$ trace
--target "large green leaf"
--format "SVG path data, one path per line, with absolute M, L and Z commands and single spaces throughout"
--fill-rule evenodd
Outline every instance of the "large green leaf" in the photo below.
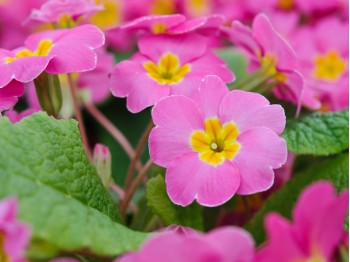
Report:
M 329 180 L 334 184 L 338 191 L 340 191 L 348 187 L 349 161 L 349 154 L 341 154 L 333 158 L 325 160 L 311 167 L 306 171 L 295 175 L 292 180 L 285 184 L 285 186 L 271 195 L 265 202 L 263 207 L 255 215 L 251 221 L 246 225 L 246 229 L 252 234 L 258 244 L 260 244 L 264 241 L 265 237 L 263 226 L 263 221 L 267 213 L 274 211 L 279 213 L 287 218 L 291 218 L 291 213 L 301 191 L 308 185 L 318 180 Z
M 115 205 L 104 188 L 94 168 L 89 162 L 84 151 L 76 120 L 57 120 L 42 113 L 38 113 L 15 124 L 11 124 L 6 117 L 0 120 L 0 199 L 14 194 L 20 201 L 20 218 L 27 222 L 31 225 L 35 242 L 46 242 L 60 250 L 86 250 L 96 254 L 113 256 L 137 248 L 147 235 L 132 231 L 119 223 L 121 219 Z
M 161 218 L 166 226 L 173 224 L 185 226 L 194 228 L 199 230 L 203 230 L 203 220 L 201 212 L 201 208 L 198 204 L 194 203 L 187 207 L 183 207 L 175 205 L 170 199 L 167 194 L 165 182 L 163 176 L 159 175 L 149 180 L 147 184 L 146 195 L 148 205 L 153 211 L 156 214 Z
M 320 114 L 322 113 L 315 113 L 300 119 L 295 119 L 288 122 L 285 131 L 282 136 L 286 139 L 288 148 L 291 151 L 297 154 L 311 154 L 317 156 L 325 156 L 341 152 L 349 147 L 349 114 L 348 109 L 340 112 Z

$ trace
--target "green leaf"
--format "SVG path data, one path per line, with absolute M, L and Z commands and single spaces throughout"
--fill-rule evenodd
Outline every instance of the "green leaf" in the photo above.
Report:
M 185 226 L 194 228 L 199 230 L 203 230 L 203 220 L 201 212 L 201 208 L 196 202 L 187 207 L 183 207 L 175 205 L 170 199 L 167 194 L 166 189 L 164 178 L 160 175 L 159 175 L 149 180 L 147 184 L 146 195 L 148 205 L 153 211 L 156 214 L 161 218 L 166 226 L 173 224 Z
M 309 154 L 317 156 L 325 156 L 339 153 L 348 148 L 349 146 L 349 114 L 348 110 L 331 113 L 316 113 L 299 119 L 295 119 L 288 122 L 285 131 L 282 135 L 287 140 L 287 145 L 289 150 L 297 154 Z
M 227 48 L 222 48 L 215 51 L 216 55 L 217 55 L 227 63 L 229 69 L 234 72 L 236 78 L 235 82 L 239 80 L 247 75 L 247 60 L 246 56 L 242 53 L 236 50 L 231 47 Z M 230 87 L 232 84 L 227 85 Z
M 57 120 L 42 113 L 38 113 L 13 125 L 5 118 L 0 119 L 0 199 L 14 194 L 20 201 L 20 218 L 29 223 L 32 228 L 34 240 L 46 242 L 60 250 L 71 251 L 85 250 L 102 256 L 113 256 L 137 248 L 147 235 L 142 233 L 135 232 L 118 223 L 121 219 L 114 203 L 103 186 L 94 168 L 89 162 L 84 151 L 76 120 Z
M 258 244 L 260 244 L 264 241 L 265 237 L 263 226 L 263 221 L 267 213 L 274 211 L 280 213 L 283 217 L 291 218 L 291 213 L 301 191 L 310 184 L 319 180 L 327 180 L 332 181 L 338 191 L 340 191 L 348 187 L 349 161 L 349 154 L 341 154 L 333 158 L 321 161 L 316 165 L 310 167 L 307 171 L 297 174 L 279 190 L 275 192 L 265 201 L 264 205 L 247 224 L 246 228 L 253 236 Z

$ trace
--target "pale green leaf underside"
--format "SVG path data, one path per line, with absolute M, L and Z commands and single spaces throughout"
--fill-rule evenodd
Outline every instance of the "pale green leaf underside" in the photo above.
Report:
M 20 205 L 20 218 L 27 222 L 31 225 L 34 239 L 41 239 L 62 250 L 77 250 L 86 249 L 101 255 L 116 255 L 137 248 L 146 235 L 132 231 L 118 223 L 120 216 L 117 212 L 115 205 L 104 188 L 94 168 L 89 162 L 84 151 L 76 121 L 72 120 L 57 120 L 42 113 L 38 113 L 14 125 L 5 118 L 0 119 L 0 199 L 14 194 L 19 199 Z
M 273 193 L 265 202 L 263 207 L 256 213 L 251 221 L 246 225 L 246 229 L 252 234 L 258 244 L 261 244 L 265 238 L 263 223 L 266 214 L 273 211 L 279 213 L 283 216 L 289 218 L 291 217 L 291 213 L 301 191 L 308 185 L 319 180 L 329 180 L 334 184 L 338 191 L 348 188 L 349 160 L 349 154 L 341 154 L 333 158 L 322 161 L 318 164 L 310 167 L 307 171 L 295 175 L 295 177 L 287 183 L 279 190 Z
M 285 131 L 282 135 L 286 140 L 287 144 L 289 150 L 297 154 L 309 154 L 317 156 L 325 156 L 341 152 L 349 147 L 349 114 L 348 109 L 340 112 L 320 114 L 322 113 L 315 113 L 309 116 L 299 119 L 292 120 L 288 122 Z

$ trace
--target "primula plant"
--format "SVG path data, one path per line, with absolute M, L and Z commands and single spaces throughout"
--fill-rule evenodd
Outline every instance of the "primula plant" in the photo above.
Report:
M 6 0 L 0 1 L 0 262 L 106 262 L 320 262 L 349 261 L 348 221 L 349 129 L 349 88 L 348 61 L 349 45 L 348 2 L 328 0 L 248 0 L 244 1 L 188 0 Z

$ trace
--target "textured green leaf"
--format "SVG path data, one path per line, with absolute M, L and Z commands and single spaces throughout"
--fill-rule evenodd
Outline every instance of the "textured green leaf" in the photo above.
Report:
M 265 201 L 264 205 L 247 224 L 246 228 L 253 236 L 258 244 L 261 244 L 265 240 L 265 235 L 263 227 L 263 221 L 267 213 L 274 211 L 279 213 L 283 216 L 289 218 L 291 217 L 291 213 L 301 191 L 310 184 L 318 180 L 329 180 L 334 184 L 338 191 L 340 191 L 348 187 L 349 161 L 349 154 L 341 154 L 333 158 L 321 161 L 320 163 L 311 167 L 306 171 L 295 175 L 292 180 L 286 183 L 284 187 L 274 193 Z
M 299 119 L 292 120 L 288 122 L 285 131 L 282 135 L 287 140 L 287 145 L 289 150 L 297 154 L 309 154 L 317 156 L 325 156 L 339 153 L 348 148 L 349 146 L 349 114 L 348 110 L 332 113 L 315 113 L 309 116 Z
M 79 250 L 83 249 L 101 255 L 116 255 L 137 248 L 146 235 L 132 231 L 119 223 L 121 220 L 114 203 L 103 186 L 94 168 L 89 162 L 84 151 L 76 120 L 57 120 L 42 113 L 38 113 L 13 125 L 5 118 L 0 119 L 0 199 L 14 194 L 19 199 L 20 205 L 20 218 L 32 225 L 33 238 L 39 241 L 44 241 L 61 250 Z
M 153 211 L 156 214 L 161 218 L 166 226 L 173 224 L 185 226 L 194 228 L 199 230 L 203 230 L 203 220 L 201 212 L 201 208 L 198 204 L 194 203 L 187 207 L 183 207 L 175 205 L 170 199 L 167 194 L 166 189 L 164 178 L 160 175 L 159 175 L 149 180 L 146 191 L 147 204 Z

